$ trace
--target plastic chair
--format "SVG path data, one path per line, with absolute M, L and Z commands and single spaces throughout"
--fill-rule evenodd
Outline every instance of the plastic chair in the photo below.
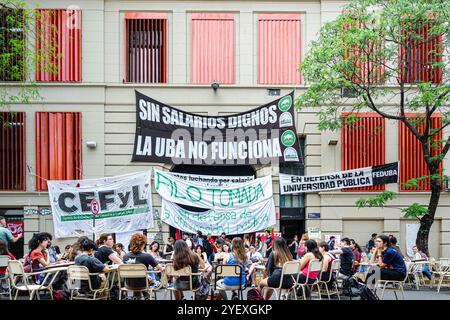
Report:
M 402 294 L 402 299 L 404 300 L 405 298 L 404 293 L 404 289 L 403 287 L 406 283 L 410 273 L 413 267 L 413 263 L 408 263 L 407 266 L 407 270 L 405 278 L 402 280 L 378 280 L 377 283 L 376 287 L 382 287 L 382 292 L 380 298 L 380 300 L 382 300 L 384 296 L 385 290 L 389 290 L 394 292 L 396 298 L 398 301 L 397 292 L 399 290 Z M 391 289 L 390 287 L 389 289 L 388 285 L 392 285 Z
M 179 270 L 175 270 L 173 266 L 173 264 L 166 264 L 165 269 L 165 282 L 166 286 L 165 287 L 164 300 L 166 299 L 166 295 L 167 291 L 169 291 L 171 300 L 172 300 L 172 292 L 175 291 L 183 291 L 193 292 L 193 300 L 195 300 L 195 292 L 199 290 L 200 288 L 201 287 L 195 288 L 193 286 L 193 276 L 197 276 L 200 277 L 201 273 L 192 273 L 190 265 L 184 268 Z M 182 290 L 176 289 L 174 288 L 173 283 L 171 286 L 169 283 L 169 278 L 174 277 L 181 277 L 181 276 L 190 278 L 189 279 L 189 289 Z
M 40 300 L 39 291 L 48 291 L 52 300 L 53 300 L 53 290 L 52 285 L 59 271 L 54 272 L 48 271 L 44 271 L 29 273 L 25 273 L 22 265 L 19 261 L 15 260 L 9 260 L 7 269 L 8 271 L 10 282 L 11 287 L 16 290 L 16 294 L 14 299 L 17 300 L 18 292 L 28 292 L 30 301 L 33 299 L 35 294 L 38 300 Z M 30 282 L 30 277 L 34 278 L 34 276 L 44 274 L 46 275 L 39 285 L 34 283 L 34 280 Z M 22 279 L 22 285 L 18 285 L 18 279 Z M 53 277 L 49 280 L 49 279 L 50 277 Z
M 311 292 L 315 285 L 316 286 L 318 290 L 318 294 L 319 300 L 321 300 L 321 296 L 319 284 L 319 280 L 320 272 L 322 268 L 323 262 L 318 260 L 311 260 L 308 267 L 307 274 L 305 280 L 305 282 L 301 283 L 299 281 L 299 277 L 301 274 L 301 272 L 299 272 L 296 283 L 298 288 L 303 290 L 302 291 L 304 300 L 306 300 L 306 287 L 311 287 Z M 313 283 L 309 284 L 310 274 L 314 272 L 319 272 L 318 276 Z
M 320 274 L 319 281 L 318 280 L 319 287 L 325 287 L 325 291 L 321 291 L 321 293 L 323 292 L 327 294 L 329 300 L 331 300 L 331 295 L 335 293 L 340 301 L 340 297 L 336 277 L 337 279 L 337 274 L 339 273 L 341 262 L 339 259 L 334 259 L 331 265 L 331 268 L 328 279 L 324 280 L 320 280 L 322 277 L 322 273 Z M 330 290 L 328 287 L 328 283 L 334 278 L 335 280 L 333 283 L 333 288 Z
M 297 284 L 298 277 L 300 273 L 300 261 L 296 260 L 297 261 L 289 261 L 284 264 L 282 268 L 282 271 L 279 284 L 278 287 L 267 287 L 267 289 L 273 289 L 276 295 L 277 300 L 280 300 L 282 296 L 281 292 L 283 291 L 281 290 L 287 290 L 287 297 L 293 290 L 295 299 L 297 299 L 297 294 L 295 289 Z M 289 277 L 290 275 L 293 279 L 293 285 L 291 288 L 285 289 L 282 288 L 283 280 L 285 276 Z M 266 289 L 264 286 L 263 291 Z
M 68 276 L 68 280 L 67 284 L 70 291 L 70 300 L 107 300 L 108 296 L 109 289 L 108 284 L 106 280 L 100 288 L 94 289 L 91 282 L 91 276 L 97 276 L 101 273 L 89 273 L 88 267 L 82 266 L 69 266 L 67 272 Z M 90 290 L 85 294 L 74 295 L 76 291 L 81 290 L 83 281 L 88 283 L 87 288 Z
M 142 264 L 123 264 L 118 267 L 118 274 L 119 296 L 119 300 L 122 300 L 122 292 L 147 292 L 151 297 L 154 287 L 149 285 L 147 268 Z M 130 286 L 130 281 L 126 281 L 129 279 L 135 279 L 133 280 L 140 279 L 144 283 L 145 280 L 145 286 L 139 287 L 134 287 Z
M 217 289 L 217 282 L 219 278 L 226 277 L 238 277 L 238 279 L 242 279 L 242 276 L 246 274 L 242 272 L 243 266 L 237 265 L 228 265 L 218 264 L 214 269 L 214 291 L 218 290 Z M 238 295 L 242 301 L 243 299 L 243 291 L 246 287 L 246 283 L 242 284 L 244 285 L 239 285 L 227 288 L 228 289 L 218 289 L 220 290 L 227 291 L 231 291 L 238 290 Z
M 12 300 L 11 293 L 11 287 L 8 275 L 7 273 L 3 275 L 0 275 L 0 295 L 9 295 L 9 299 Z M 10 259 L 11 258 L 7 255 L 0 255 L 0 267 L 3 267 L 7 268 L 8 266 L 8 262 Z M 5 289 L 2 284 L 3 282 L 7 284 L 6 290 L 7 291 L 3 292 L 3 289 Z

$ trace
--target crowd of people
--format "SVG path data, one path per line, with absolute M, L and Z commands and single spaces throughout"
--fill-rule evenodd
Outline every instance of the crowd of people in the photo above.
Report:
M 246 285 L 265 290 L 265 299 L 270 299 L 273 287 L 278 287 L 281 280 L 282 288 L 287 289 L 292 287 L 294 279 L 288 275 L 281 279 L 283 265 L 287 262 L 296 260 L 300 261 L 300 270 L 299 281 L 312 283 L 320 276 L 330 286 L 338 279 L 344 279 L 363 271 L 368 263 L 377 264 L 381 269 L 381 280 L 404 280 L 407 270 L 405 262 L 409 260 L 401 251 L 394 236 L 389 236 L 373 234 L 363 248 L 353 239 L 343 238 L 337 244 L 334 236 L 327 241 L 309 238 L 307 233 L 289 240 L 279 237 L 274 237 L 270 230 L 266 230 L 265 237 L 252 237 L 246 233 L 243 237 L 229 237 L 223 232 L 219 237 L 205 236 L 199 231 L 192 238 L 188 233 L 184 233 L 181 239 L 176 241 L 171 236 L 163 246 L 157 241 L 152 241 L 149 246 L 146 235 L 139 233 L 133 234 L 126 250 L 121 243 L 115 244 L 113 234 L 101 234 L 95 242 L 83 235 L 74 243 L 65 247 L 62 253 L 57 246 L 52 246 L 52 235 L 45 232 L 35 233 L 28 243 L 29 249 L 23 258 L 24 272 L 38 272 L 59 261 L 72 261 L 75 265 L 87 267 L 90 273 L 99 274 L 90 277 L 93 289 L 101 287 L 106 280 L 105 273 L 109 272 L 109 265 L 132 264 L 143 264 L 148 270 L 163 271 L 166 263 L 172 263 L 175 271 L 190 266 L 193 274 L 202 269 L 202 277 L 193 277 L 193 287 L 199 287 L 204 279 L 210 283 L 215 264 L 240 265 L 242 277 L 225 277 L 217 282 L 217 288 L 222 299 L 227 299 L 227 291 L 232 291 L 232 299 L 237 299 L 239 288 Z M 175 299 L 183 299 L 183 291 L 190 287 L 189 277 L 174 278 L 172 283 L 176 290 Z M 15 239 L 4 232 L 4 227 L 0 231 L 0 255 L 9 255 L 10 259 L 16 259 L 8 250 L 8 243 Z M 322 272 L 307 273 L 310 261 L 322 261 Z M 330 277 L 332 262 L 340 258 L 341 264 L 337 278 Z M 413 246 L 414 257 L 412 261 L 429 259 L 418 247 Z M 161 280 L 157 272 L 149 273 L 148 284 L 157 286 Z M 263 276 L 258 282 L 255 276 L 257 266 L 264 266 Z M 138 287 L 145 285 L 141 279 L 131 280 L 127 285 Z M 425 264 L 421 270 L 426 277 L 432 278 L 428 268 Z M 39 275 L 34 278 L 36 282 L 43 281 Z M 6 270 L 0 270 L 0 275 L 5 274 Z M 81 291 L 87 290 L 86 283 Z

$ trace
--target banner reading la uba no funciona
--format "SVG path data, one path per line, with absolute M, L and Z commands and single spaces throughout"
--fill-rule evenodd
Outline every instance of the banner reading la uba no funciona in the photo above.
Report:
M 89 235 L 93 233 L 117 233 L 149 228 L 153 227 L 153 220 L 151 192 L 151 171 L 128 174 L 119 176 L 96 179 L 61 181 L 47 181 L 48 187 L 56 238 L 69 237 L 77 237 L 81 235 Z M 95 230 L 93 224 L 93 214 L 90 207 L 93 200 L 98 202 L 100 210 L 95 217 Z
M 216 165 L 235 165 L 264 164 L 284 162 L 298 162 L 301 157 L 295 126 L 294 97 L 293 92 L 269 103 L 244 113 L 221 117 L 192 114 L 162 103 L 141 93 L 136 90 L 136 128 L 135 141 L 132 162 L 154 162 L 181 164 Z

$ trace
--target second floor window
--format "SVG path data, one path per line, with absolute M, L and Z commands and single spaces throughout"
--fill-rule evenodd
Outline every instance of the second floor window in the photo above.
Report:
M 125 18 L 125 61 L 125 82 L 140 83 L 167 83 L 167 18 L 165 14 L 153 13 L 126 13 Z

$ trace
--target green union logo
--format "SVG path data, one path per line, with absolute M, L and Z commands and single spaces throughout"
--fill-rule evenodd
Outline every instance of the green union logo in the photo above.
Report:
M 281 141 L 284 146 L 290 147 L 294 145 L 296 138 L 295 134 L 292 130 L 288 130 L 284 132 L 281 137 Z
M 285 111 L 289 110 L 292 105 L 292 99 L 290 95 L 283 97 L 278 103 L 278 107 L 281 111 Z

